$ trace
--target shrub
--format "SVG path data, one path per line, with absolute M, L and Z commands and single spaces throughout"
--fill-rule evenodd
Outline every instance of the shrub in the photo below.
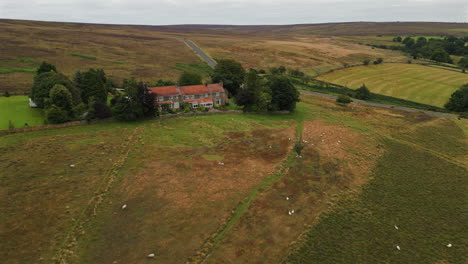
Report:
M 98 119 L 103 119 L 111 117 L 112 115 L 111 109 L 105 104 L 99 101 L 95 101 L 94 104 L 94 113 L 95 117 L 100 118 Z
M 6 97 L 10 97 L 10 95 L 9 91 L 5 90 L 4 93 L 5 98 Z
M 451 97 L 445 106 L 446 109 L 457 112 L 463 112 L 468 111 L 468 84 L 466 84 L 452 94 Z
M 9 119 L 8 125 L 8 129 L 11 130 L 15 128 L 15 127 L 12 121 L 10 120 Z
M 408 64 L 412 64 L 412 60 L 408 60 L 407 62 Z
M 69 117 L 67 111 L 64 110 L 55 105 L 52 105 L 46 112 L 46 119 L 48 123 L 53 124 L 65 123 L 65 122 L 69 121 Z
M 352 102 L 351 98 L 349 96 L 345 95 L 339 95 L 336 100 L 337 103 L 344 104 L 348 104 Z
M 365 59 L 363 62 L 363 65 L 367 65 L 365 66 L 369 65 L 370 61 L 369 59 Z
M 370 96 L 371 94 L 367 87 L 366 87 L 364 83 L 360 88 L 357 89 L 354 97 L 358 99 L 365 100 L 371 99 L 370 98 Z
M 301 153 L 304 147 L 301 142 L 302 141 L 297 141 L 299 142 L 296 142 L 294 146 L 294 151 L 298 154 L 296 155 L 301 155 Z
M 82 103 L 75 106 L 74 106 L 72 111 L 75 118 L 80 118 L 84 115 L 83 114 L 87 112 L 88 108 L 85 104 Z

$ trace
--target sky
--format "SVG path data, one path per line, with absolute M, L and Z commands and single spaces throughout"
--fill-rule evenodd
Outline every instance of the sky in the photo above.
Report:
M 366 21 L 426 21 L 449 22 L 468 22 L 468 0 L 0 0 L 0 18 L 52 21 L 121 24 L 167 25 L 180 24 L 223 24 L 246 25 L 273 25 L 337 22 Z

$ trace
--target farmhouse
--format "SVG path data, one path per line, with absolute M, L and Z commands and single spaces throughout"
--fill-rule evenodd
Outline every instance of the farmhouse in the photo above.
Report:
M 221 81 L 220 83 L 199 85 L 186 86 L 172 85 L 174 86 L 154 87 L 148 89 L 156 95 L 156 104 L 160 106 L 167 103 L 172 109 L 178 109 L 182 103 L 189 103 L 192 108 L 197 108 L 201 105 L 207 108 L 211 108 L 216 105 L 225 105 L 227 98 L 226 93 L 223 87 L 223 83 Z

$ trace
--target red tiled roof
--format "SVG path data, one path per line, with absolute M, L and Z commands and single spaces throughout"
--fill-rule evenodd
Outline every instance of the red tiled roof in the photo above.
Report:
M 201 103 L 207 103 L 211 102 L 212 104 L 213 100 L 210 98 L 201 98 L 203 99 L 199 99 L 198 102 Z
M 221 83 L 217 83 L 215 84 L 202 85 L 182 86 L 180 87 L 180 91 L 182 95 L 191 95 L 211 93 L 220 92 L 225 92 Z M 179 95 L 179 91 L 175 85 L 171 86 L 157 87 L 148 88 L 158 96 L 164 96 Z
M 157 104 L 173 104 L 173 102 L 171 101 L 167 101 L 163 102 L 157 102 Z
M 191 103 L 198 102 L 198 101 L 194 99 L 192 100 L 185 100 L 182 102 Z
M 149 88 L 152 92 L 159 96 L 164 96 L 179 95 L 179 91 L 177 89 L 175 85 L 172 86 L 156 87 Z
M 224 91 L 223 87 L 221 83 L 217 83 L 215 84 L 208 84 L 208 86 L 207 86 L 210 92 L 210 93 L 217 92 L 224 92 Z
M 191 86 L 184 86 L 180 87 L 181 90 L 184 95 L 189 95 L 202 94 L 209 93 L 209 92 L 208 88 L 204 85 L 193 85 Z

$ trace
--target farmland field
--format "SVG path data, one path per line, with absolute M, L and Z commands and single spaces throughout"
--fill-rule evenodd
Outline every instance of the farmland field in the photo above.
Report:
M 17 128 L 23 127 L 26 123 L 30 126 L 38 126 L 44 124 L 44 117 L 43 110 L 29 107 L 28 96 L 13 96 L 11 97 L 0 97 L 0 130 L 9 128 L 9 121 L 11 121 L 14 127 Z
M 341 85 L 351 88 L 358 88 L 364 83 L 371 92 L 378 93 L 421 103 L 442 107 L 448 100 L 451 94 L 462 85 L 468 82 L 468 74 L 467 74 L 414 64 L 400 64 L 396 63 L 388 64 L 379 65 L 374 65 L 353 67 L 336 71 L 321 76 L 317 79 Z
M 304 96 L 295 113 L 284 115 L 232 115 L 204 116 L 126 123 L 106 123 L 0 136 L 0 199 L 5 202 L 0 207 L 0 258 L 7 263 L 50 263 L 54 261 L 73 263 L 153 263 L 145 256 L 155 252 L 154 263 L 198 263 L 209 254 L 205 263 L 279 263 L 292 253 L 288 259 L 294 263 L 307 263 L 321 258 L 316 253 L 319 248 L 348 263 L 355 259 L 413 260 L 416 256 L 422 259 L 456 261 L 462 258 L 463 219 L 467 216 L 459 210 L 465 194 L 466 178 L 460 177 L 466 170 L 466 121 L 432 117 L 423 114 L 366 107 L 361 105 L 339 106 L 326 99 Z M 369 241 L 363 225 L 369 221 L 367 212 L 372 212 L 379 255 L 375 255 L 371 244 L 366 244 L 366 250 L 354 256 L 362 240 Z M 396 257 L 392 243 L 396 240 L 407 248 L 410 240 L 415 243 L 415 248 Z M 293 143 L 300 137 L 305 146 L 300 157 L 291 152 Z M 331 219 L 356 214 L 357 218 L 344 227 Z M 340 244 L 346 234 L 337 230 L 349 227 L 355 235 L 345 237 L 350 243 Z M 340 205 L 352 199 L 352 207 L 343 215 Z M 421 200 L 425 193 L 437 193 L 429 204 Z M 401 226 L 402 235 L 390 233 L 394 223 Z M 379 197 L 383 190 L 401 198 Z M 457 246 L 449 252 L 442 243 L 452 243 Z M 395 157 L 400 151 L 405 151 L 405 160 Z M 419 218 L 421 212 L 435 223 Z M 309 245 L 323 241 L 318 247 Z M 379 243 L 390 236 L 391 241 Z M 422 162 L 414 167 L 411 162 Z M 392 204 L 387 209 L 382 203 Z M 295 214 L 287 215 L 294 208 Z M 443 215 L 435 214 L 442 209 Z

